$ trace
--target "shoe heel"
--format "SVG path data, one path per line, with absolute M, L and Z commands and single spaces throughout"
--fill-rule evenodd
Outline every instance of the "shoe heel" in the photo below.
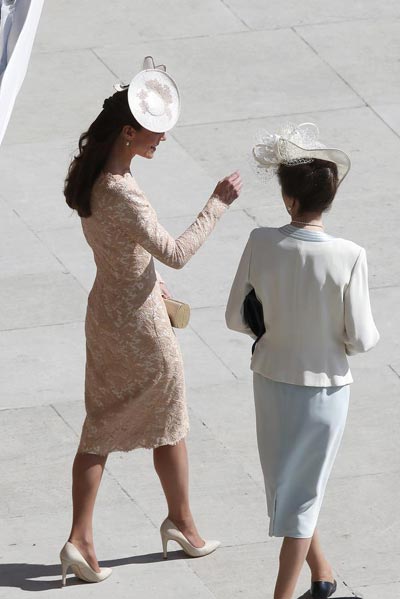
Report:
M 66 561 L 61 560 L 62 578 L 62 587 L 65 587 L 66 585 L 66 578 L 67 572 L 69 568 L 70 564 Z
M 167 547 L 169 539 L 168 538 L 166 535 L 161 535 L 162 537 L 163 554 L 163 558 L 166 559 L 167 559 L 168 555 L 167 554 Z

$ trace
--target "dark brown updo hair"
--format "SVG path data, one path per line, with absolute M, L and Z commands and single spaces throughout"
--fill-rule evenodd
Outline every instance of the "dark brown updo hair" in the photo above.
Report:
M 138 131 L 142 128 L 132 114 L 128 104 L 127 89 L 115 93 L 104 101 L 102 110 L 94 122 L 90 125 L 89 129 L 80 136 L 79 143 L 79 152 L 73 159 L 69 167 L 64 187 L 64 193 L 68 206 L 76 210 L 81 217 L 89 217 L 91 213 L 90 197 L 93 184 L 102 171 L 112 147 L 124 126 L 129 125 Z
M 321 213 L 327 210 L 330 206 L 335 196 L 338 185 L 338 172 L 336 163 L 319 159 L 313 159 L 312 162 L 294 165 L 289 165 L 281 164 L 278 169 L 277 174 L 284 195 L 296 199 L 299 203 L 299 215 L 310 213 Z

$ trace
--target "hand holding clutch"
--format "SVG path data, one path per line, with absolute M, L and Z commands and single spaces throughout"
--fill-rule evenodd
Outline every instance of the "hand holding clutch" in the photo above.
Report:
M 177 328 L 184 328 L 188 325 L 190 317 L 190 305 L 170 298 L 164 298 L 164 301 L 167 311 L 172 327 Z

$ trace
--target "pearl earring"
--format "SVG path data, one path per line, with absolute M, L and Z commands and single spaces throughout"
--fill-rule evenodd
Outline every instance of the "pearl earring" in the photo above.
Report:
M 131 146 L 130 145 L 130 141 L 127 141 L 126 144 L 127 147 Z
M 287 210 L 289 214 L 292 212 L 292 207 L 287 207 Z

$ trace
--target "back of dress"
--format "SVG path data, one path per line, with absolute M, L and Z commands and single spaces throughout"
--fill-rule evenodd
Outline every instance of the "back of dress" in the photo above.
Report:
M 230 328 L 243 332 L 250 332 L 243 318 L 243 300 L 252 287 L 263 306 L 266 332 L 257 344 L 251 363 L 252 370 L 275 381 L 308 386 L 338 386 L 353 382 L 346 355 L 368 349 L 376 343 L 378 336 L 370 310 L 365 250 L 350 241 L 334 238 L 322 232 L 316 232 L 288 225 L 280 228 L 260 228 L 252 232 L 242 258 L 231 292 L 226 313 L 227 323 Z

